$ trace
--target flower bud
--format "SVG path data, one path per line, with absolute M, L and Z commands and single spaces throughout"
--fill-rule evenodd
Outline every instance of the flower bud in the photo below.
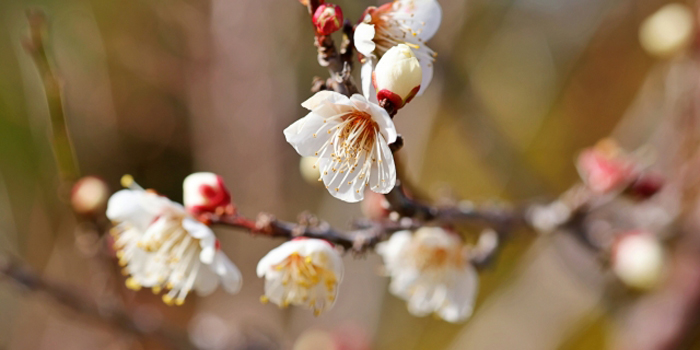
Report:
M 645 290 L 651 289 L 659 283 L 663 274 L 664 260 L 664 253 L 662 245 L 654 235 L 650 233 L 639 231 L 631 231 L 623 234 L 615 243 L 613 247 L 611 263 L 613 271 L 623 283 L 633 288 Z
M 672 56 L 683 51 L 692 44 L 695 33 L 695 21 L 692 10 L 686 5 L 677 3 L 672 3 L 664 6 L 656 12 L 644 20 L 641 25 L 639 31 L 639 38 L 641 46 L 651 55 L 663 58 Z
M 343 24 L 343 14 L 341 8 L 334 4 L 326 3 L 319 6 L 316 10 L 313 16 L 313 22 L 318 33 L 324 35 L 329 35 L 340 29 Z
M 108 199 L 110 194 L 107 184 L 100 178 L 93 176 L 86 176 L 77 181 L 73 187 L 71 194 L 71 204 L 75 213 L 86 215 L 95 213 L 105 208 Z
M 378 101 L 388 100 L 398 109 L 408 102 L 418 93 L 422 79 L 422 71 L 418 60 L 409 46 L 403 44 L 399 44 L 388 50 L 382 57 L 377 64 L 375 70 L 372 74 L 372 79 L 377 95 Z
M 206 172 L 194 173 L 186 177 L 183 184 L 184 194 L 184 205 L 189 212 L 195 215 L 207 212 L 213 213 L 225 211 L 231 209 L 231 197 L 221 177 L 217 174 Z
M 607 194 L 620 189 L 630 184 L 636 177 L 636 173 L 634 169 L 634 165 L 622 152 L 622 151 L 613 140 L 605 139 L 599 142 L 594 147 L 584 150 L 579 156 L 577 162 L 577 167 L 582 179 L 591 191 L 600 194 Z
M 633 182 L 627 190 L 628 194 L 637 199 L 644 200 L 649 198 L 653 196 L 661 190 L 665 182 L 665 180 L 661 175 L 653 173 L 647 173 L 639 176 L 634 183 Z

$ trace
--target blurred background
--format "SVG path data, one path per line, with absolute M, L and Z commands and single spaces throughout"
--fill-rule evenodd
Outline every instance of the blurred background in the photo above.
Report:
M 295 0 L 1 0 L 0 5 L 0 248 L 21 258 L 44 276 L 99 300 L 123 304 L 146 332 L 167 323 L 172 333 L 203 349 L 609 349 L 625 324 L 624 309 L 633 299 L 609 293 L 609 284 L 595 256 L 566 234 L 540 237 L 526 231 L 515 233 L 495 262 L 481 273 L 481 284 L 474 317 L 461 325 L 409 315 L 404 302 L 387 293 L 388 280 L 377 273 L 382 261 L 374 253 L 359 259 L 345 256 L 346 274 L 336 307 L 316 319 L 308 310 L 259 304 L 264 283 L 254 275 L 257 261 L 280 242 L 217 227 L 223 249 L 244 273 L 243 292 L 231 297 L 220 290 L 205 299 L 191 296 L 183 307 L 167 307 L 148 291 L 127 291 L 114 263 L 98 261 L 94 236 L 80 234 L 69 208 L 57 194 L 63 193 L 48 136 L 50 128 L 46 98 L 36 68 L 20 42 L 29 33 L 25 11 L 36 6 L 48 14 L 50 57 L 61 79 L 67 121 L 82 173 L 100 176 L 116 192 L 122 174 L 132 174 L 138 183 L 180 201 L 182 179 L 193 171 L 213 171 L 224 177 L 241 212 L 251 217 L 263 210 L 291 222 L 306 209 L 342 229 L 362 214 L 360 207 L 330 198 L 323 187 L 303 179 L 297 154 L 284 140 L 281 130 L 306 113 L 299 104 L 308 97 L 312 76 L 326 76 L 327 70 L 318 66 L 308 12 Z M 500 199 L 517 203 L 535 198 L 553 198 L 579 180 L 573 161 L 579 150 L 612 133 L 631 150 L 648 141 L 666 117 L 680 111 L 678 98 L 699 80 L 694 54 L 695 4 L 687 3 L 691 29 L 671 25 L 660 30 L 688 31 L 678 47 L 654 49 L 654 39 L 643 48 L 639 39 L 641 22 L 669 2 L 662 0 L 442 0 L 443 22 L 429 46 L 439 53 L 431 88 L 399 113 L 395 122 L 406 143 L 401 152 L 414 185 L 432 198 L 452 196 L 483 204 Z M 56 305 L 45 295 L 28 292 L 10 281 L 0 280 L 0 349 L 160 349 L 168 346 L 105 326 Z M 347 18 L 356 21 L 367 6 L 378 4 L 367 0 L 337 0 Z M 693 335 L 683 346 L 700 349 L 700 341 Z

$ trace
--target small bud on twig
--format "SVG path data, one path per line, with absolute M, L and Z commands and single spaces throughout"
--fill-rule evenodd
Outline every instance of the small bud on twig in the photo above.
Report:
M 343 23 L 343 14 L 341 8 L 334 4 L 326 3 L 319 6 L 315 11 L 312 19 L 318 33 L 322 35 L 329 35 L 335 32 L 341 28 Z

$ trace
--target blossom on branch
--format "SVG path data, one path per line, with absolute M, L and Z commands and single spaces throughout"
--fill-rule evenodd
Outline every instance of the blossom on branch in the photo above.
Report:
M 383 5 L 377 8 L 373 7 L 368 8 L 361 23 L 356 26 L 354 34 L 354 41 L 357 51 L 364 56 L 363 66 L 361 71 L 363 90 L 367 97 L 370 93 L 370 86 L 372 72 L 377 61 L 390 49 L 399 44 L 405 44 L 413 48 L 422 69 L 422 81 L 418 95 L 422 95 L 432 79 L 433 73 L 433 63 L 437 54 L 424 44 L 432 37 L 439 28 L 442 16 L 442 11 L 438 2 L 434 0 L 398 0 Z
M 338 285 L 343 277 L 343 263 L 339 254 L 330 243 L 324 240 L 299 238 L 285 243 L 271 251 L 261 259 L 257 267 L 257 276 L 265 278 L 265 295 L 260 298 L 263 303 L 271 302 L 281 307 L 286 307 L 290 305 L 307 305 L 317 315 L 333 306 L 338 292 Z
M 124 186 L 129 188 L 117 192 L 108 200 L 107 217 L 117 225 L 111 231 L 115 239 L 114 245 L 120 265 L 124 266 L 123 272 L 131 276 L 125 281 L 129 288 L 137 290 L 143 287 L 151 288 L 155 294 L 164 289 L 170 290 L 163 296 L 163 301 L 167 304 L 181 305 L 190 291 L 195 289 L 199 295 L 207 295 L 214 291 L 220 282 L 227 292 L 235 293 L 240 290 L 242 283 L 241 273 L 221 250 L 219 242 L 210 228 L 189 215 L 184 207 L 150 190 L 145 190 L 135 184 L 130 176 L 125 176 L 122 180 Z
M 376 104 L 368 101 L 362 95 L 356 94 L 348 98 L 340 93 L 329 91 L 320 91 L 301 105 L 312 111 L 284 130 L 285 138 L 301 156 L 319 157 L 316 165 L 320 172 L 320 178 L 332 196 L 347 202 L 357 202 L 363 199 L 365 185 L 375 192 L 385 194 L 392 190 L 396 181 L 396 171 L 393 156 L 388 145 L 396 141 L 397 133 L 394 124 L 386 111 Z
M 203 213 L 221 213 L 232 210 L 230 194 L 225 185 L 221 176 L 208 172 L 199 172 L 188 175 L 183 182 L 183 199 L 185 207 L 190 214 L 197 215 Z
M 377 93 L 377 100 L 380 102 L 385 99 L 390 101 L 394 105 L 396 109 L 400 108 L 414 97 L 419 90 L 422 78 L 422 73 L 420 65 L 413 52 L 406 44 L 400 44 L 393 47 L 380 59 L 372 76 L 373 85 Z
M 471 316 L 478 289 L 478 274 L 467 258 L 465 248 L 460 238 L 456 235 L 438 227 L 424 227 L 417 230 L 414 234 L 409 231 L 402 231 L 394 233 L 389 240 L 377 245 L 376 250 L 384 260 L 386 272 L 391 278 L 390 293 L 408 301 L 408 311 L 417 316 L 424 316 L 434 313 L 448 322 L 458 322 L 466 320 Z

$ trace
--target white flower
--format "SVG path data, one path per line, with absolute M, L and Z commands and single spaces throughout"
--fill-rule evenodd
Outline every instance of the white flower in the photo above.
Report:
M 373 74 L 373 81 L 375 89 L 377 92 L 377 99 L 380 101 L 385 98 L 391 101 L 397 108 L 401 108 L 404 104 L 409 102 L 416 94 L 420 87 L 422 76 L 421 67 L 412 50 L 406 44 L 400 44 L 387 51 L 379 61 Z
M 436 54 L 424 44 L 437 32 L 442 16 L 441 8 L 436 0 L 398 0 L 376 8 L 369 8 L 362 23 L 358 24 L 355 29 L 354 38 L 355 46 L 360 53 L 365 56 L 366 60 L 363 64 L 361 72 L 364 93 L 369 96 L 372 69 L 377 60 L 383 56 L 389 49 L 399 44 L 406 44 L 416 49 L 415 53 L 422 69 L 422 81 L 418 95 L 422 95 L 432 79 L 433 73 L 433 64 Z
M 465 320 L 471 316 L 478 287 L 478 275 L 475 269 L 468 261 L 464 253 L 464 247 L 459 237 L 440 228 L 430 227 L 423 227 L 413 234 L 407 230 L 394 233 L 388 241 L 378 244 L 376 250 L 383 257 L 387 274 L 391 277 L 390 292 L 408 302 L 408 311 L 417 316 L 424 316 L 434 313 L 449 322 L 459 322 Z
M 393 122 L 385 110 L 374 103 L 367 101 L 362 95 L 356 94 L 349 98 L 339 93 L 330 91 L 320 91 L 301 105 L 312 111 L 284 130 L 286 139 L 300 155 L 318 157 L 317 165 L 321 175 L 319 181 L 323 181 L 332 196 L 348 202 L 357 202 L 363 199 L 365 186 L 378 193 L 387 193 L 393 189 L 396 179 L 396 172 L 393 156 L 388 145 L 396 141 L 397 135 Z
M 664 251 L 662 246 L 656 237 L 650 233 L 638 231 L 631 231 L 623 234 L 616 243 L 613 249 L 612 259 L 612 270 L 624 283 L 631 287 L 645 290 L 655 287 L 661 279 L 663 274 L 664 260 Z
M 117 224 L 112 231 L 115 240 L 114 245 L 120 265 L 124 266 L 123 272 L 131 276 L 126 283 L 128 287 L 137 290 L 143 287 L 151 288 L 155 294 L 165 288 L 170 290 L 163 297 L 164 303 L 181 305 L 190 291 L 194 289 L 202 296 L 214 291 L 220 282 L 225 290 L 230 293 L 235 293 L 240 290 L 242 283 L 240 271 L 220 250 L 219 243 L 210 228 L 188 215 L 182 206 L 152 192 L 143 190 L 136 185 L 131 185 L 131 189 L 120 190 L 109 199 L 107 213 L 108 218 Z
M 339 253 L 326 241 L 318 239 L 297 239 L 285 243 L 274 249 L 261 259 L 257 267 L 257 276 L 265 278 L 265 295 L 260 299 L 264 303 L 269 301 L 282 307 L 290 305 L 307 305 L 317 315 L 333 306 L 338 292 L 338 285 L 343 277 L 343 264 Z
M 218 210 L 223 210 L 231 204 L 231 197 L 222 179 L 219 175 L 208 172 L 200 172 L 191 174 L 184 179 L 183 186 L 183 198 L 184 204 L 188 212 L 195 214 L 206 212 L 214 212 Z

